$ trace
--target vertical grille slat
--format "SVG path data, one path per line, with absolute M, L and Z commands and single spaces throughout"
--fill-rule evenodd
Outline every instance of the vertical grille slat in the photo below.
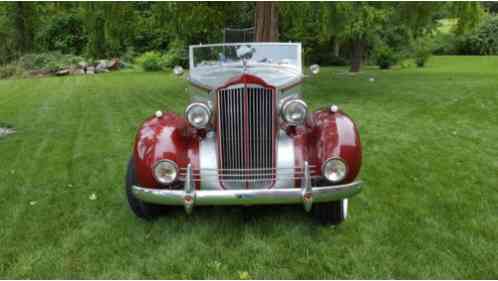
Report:
M 226 188 L 236 189 L 247 188 L 266 188 L 271 187 L 275 180 L 274 170 L 275 154 L 273 135 L 275 129 L 275 93 L 273 89 L 256 86 L 233 87 L 217 91 L 218 110 L 218 137 L 220 180 L 222 185 Z

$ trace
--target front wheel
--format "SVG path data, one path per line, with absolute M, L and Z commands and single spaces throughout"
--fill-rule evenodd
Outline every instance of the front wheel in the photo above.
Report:
M 128 203 L 132 211 L 136 216 L 146 220 L 153 220 L 159 215 L 160 211 L 160 206 L 152 204 L 146 203 L 142 201 L 135 197 L 132 191 L 132 186 L 137 184 L 135 166 L 133 158 L 129 160 L 126 178 L 126 191 Z
M 324 203 L 320 203 L 313 205 L 313 210 L 312 208 L 313 216 L 321 223 L 327 225 L 337 225 L 343 222 L 347 217 L 348 203 L 348 199 L 342 199 L 342 200 L 331 202 Z

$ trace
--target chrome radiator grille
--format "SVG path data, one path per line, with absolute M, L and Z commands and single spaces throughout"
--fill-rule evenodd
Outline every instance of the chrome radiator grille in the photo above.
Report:
M 218 122 L 219 176 L 221 184 L 226 188 L 268 188 L 275 182 L 275 154 L 276 95 L 273 89 L 258 87 L 240 86 L 217 91 L 218 109 Z

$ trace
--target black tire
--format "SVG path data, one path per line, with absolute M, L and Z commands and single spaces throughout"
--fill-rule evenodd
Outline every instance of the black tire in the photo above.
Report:
M 134 196 L 132 190 L 132 186 L 137 184 L 135 168 L 134 161 L 130 158 L 128 165 L 127 173 L 126 178 L 126 188 L 127 200 L 130 207 L 132 211 L 137 217 L 150 221 L 156 218 L 160 213 L 160 206 L 143 202 Z
M 318 220 L 321 224 L 328 225 L 338 225 L 343 222 L 346 218 L 347 212 L 346 214 L 345 208 L 347 208 L 347 203 L 344 202 L 345 200 L 323 203 L 314 204 L 312 210 L 314 218 Z

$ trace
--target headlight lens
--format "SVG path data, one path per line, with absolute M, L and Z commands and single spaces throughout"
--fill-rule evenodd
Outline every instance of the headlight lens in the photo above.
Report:
M 318 64 L 314 64 L 309 67 L 311 68 L 309 68 L 312 74 L 317 75 L 320 71 L 320 66 Z
M 176 179 L 178 171 L 177 166 L 173 161 L 167 160 L 159 160 L 154 167 L 153 172 L 156 181 L 162 184 L 170 184 Z
M 303 124 L 305 121 L 307 114 L 307 110 L 308 112 L 307 106 L 305 102 L 299 99 L 295 99 L 287 101 L 283 104 L 282 109 L 282 116 L 285 121 L 293 125 Z
M 202 103 L 191 103 L 187 108 L 185 112 L 186 117 L 188 121 L 193 127 L 198 128 L 204 128 L 208 127 L 210 119 L 211 113 L 211 112 L 208 106 Z
M 173 69 L 174 74 L 178 76 L 183 74 L 184 72 L 184 70 L 182 66 L 176 65 Z
M 341 181 L 345 178 L 347 173 L 347 169 L 346 165 L 344 161 L 338 158 L 333 158 L 326 161 L 322 168 L 322 174 L 331 182 L 336 183 Z

